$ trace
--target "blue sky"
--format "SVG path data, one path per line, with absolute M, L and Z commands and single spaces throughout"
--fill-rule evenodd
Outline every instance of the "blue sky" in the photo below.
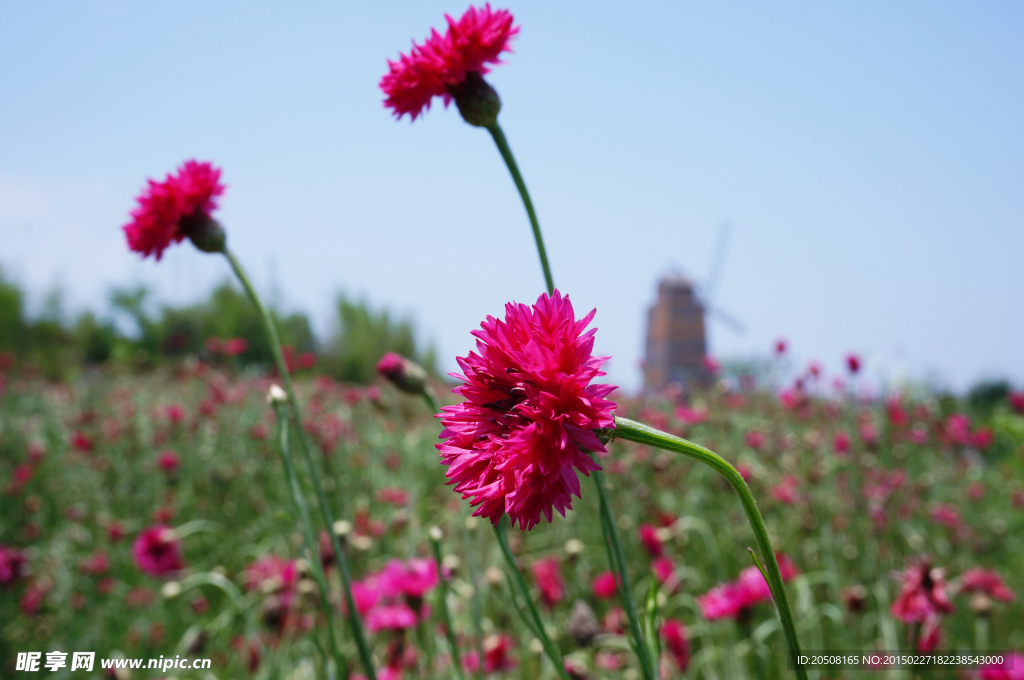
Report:
M 836 373 L 846 352 L 859 351 L 877 376 L 935 379 L 958 389 L 988 375 L 1024 380 L 1024 5 L 1017 3 L 668 3 L 632 4 L 518 2 L 507 6 L 523 28 L 506 63 L 488 77 L 503 98 L 502 122 L 537 206 L 558 287 L 572 296 L 580 315 L 597 306 L 598 351 L 612 355 L 610 379 L 637 388 L 645 318 L 659 276 L 676 267 L 701 281 L 709 272 L 720 224 L 731 223 L 731 243 L 715 300 L 749 328 L 743 336 L 711 325 L 712 353 L 723 357 L 767 354 L 775 337 L 788 337 L 795 363 L 816 359 Z M 223 259 L 178 246 L 158 264 L 128 254 L 119 229 L 147 177 L 160 178 L 189 157 L 216 162 L 229 186 L 219 215 L 259 285 L 289 308 L 304 309 L 327 331 L 335 294 L 346 291 L 413 316 L 424 335 L 436 343 L 447 369 L 472 346 L 469 331 L 509 300 L 533 301 L 543 284 L 524 210 L 490 137 L 438 105 L 414 124 L 389 116 L 377 86 L 387 62 L 467 5 L 435 2 L 83 2 L 3 4 L 0 17 L 0 266 L 38 294 L 59 284 L 71 309 L 103 307 L 110 287 L 147 282 L 168 302 L 193 301 L 229 275 Z

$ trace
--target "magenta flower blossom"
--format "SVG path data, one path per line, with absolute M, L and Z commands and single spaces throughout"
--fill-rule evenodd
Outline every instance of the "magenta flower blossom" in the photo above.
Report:
M 595 596 L 604 599 L 609 599 L 615 596 L 618 590 L 616 580 L 612 572 L 608 571 L 600 574 L 593 580 L 592 587 L 592 591 Z
M 441 96 L 446 108 L 453 98 L 450 89 L 463 83 L 471 71 L 483 75 L 489 72 L 488 64 L 500 64 L 501 52 L 511 52 L 510 39 L 518 33 L 519 27 L 512 26 L 513 16 L 506 10 L 492 10 L 488 3 L 483 9 L 470 7 L 457 22 L 447 14 L 448 30 L 443 36 L 433 29 L 430 36 L 421 46 L 414 43 L 409 55 L 402 54 L 397 62 L 388 61 L 389 71 L 379 83 L 386 96 L 384 106 L 392 109 L 397 119 L 408 113 L 413 121 L 430 105 L 433 97 Z
M 690 659 L 690 647 L 685 626 L 680 621 L 673 619 L 666 619 L 662 626 L 661 634 L 665 642 L 666 649 L 672 657 L 681 673 L 685 673 Z
M 981 592 L 995 599 L 1010 603 L 1015 597 L 1014 591 L 1007 587 L 999 575 L 995 572 L 986 570 L 976 566 L 960 576 L 960 592 Z
M 216 198 L 224 192 L 225 187 L 220 182 L 220 170 L 215 168 L 210 163 L 191 160 L 184 163 L 174 175 L 169 175 L 162 183 L 149 179 L 148 186 L 138 198 L 138 207 L 131 213 L 132 221 L 123 227 L 130 249 L 140 253 L 145 257 L 153 254 L 159 262 L 165 249 L 173 243 L 179 242 L 209 221 L 211 212 L 217 207 Z
M 133 559 L 140 570 L 152 576 L 161 576 L 183 569 L 184 565 L 180 552 L 180 542 L 173 530 L 165 526 L 157 525 L 145 529 L 141 532 L 133 545 L 132 550 Z
M 371 632 L 376 632 L 382 630 L 400 630 L 416 626 L 417 617 L 413 610 L 404 604 L 390 604 L 373 607 L 366 616 L 366 625 Z
M 930 562 L 923 560 L 907 568 L 900 576 L 902 584 L 901 592 L 891 606 L 891 614 L 905 623 L 923 623 L 932 618 L 952 612 L 954 608 L 946 593 L 946 584 L 943 570 L 932 568 Z
M 424 595 L 435 587 L 439 581 L 435 561 L 426 559 L 412 558 L 403 563 L 400 559 L 392 559 L 385 567 L 381 577 L 387 583 L 384 587 L 385 591 L 396 594 L 400 593 L 411 599 L 421 601 Z
M 495 525 L 505 512 L 524 532 L 537 524 L 543 514 L 550 523 L 553 509 L 564 515 L 571 506 L 571 495 L 581 496 L 577 470 L 585 475 L 600 468 L 587 453 L 606 451 L 593 429 L 613 427 L 615 403 L 605 398 L 615 386 L 590 383 L 594 378 L 605 375 L 599 368 L 609 358 L 592 356 L 595 329 L 584 332 L 597 310 L 577 322 L 570 300 L 555 290 L 553 298 L 543 293 L 533 307 L 509 303 L 504 321 L 488 316 L 476 332 L 477 352 L 457 359 L 465 375 L 451 374 L 464 382 L 452 391 L 466 399 L 462 404 L 444 407 L 440 417 L 445 428 L 439 436 L 447 441 L 437 445 L 449 478 L 463 498 L 471 498 L 475 516 L 488 517 Z
M 696 598 L 704 616 L 708 621 L 726 618 L 739 618 L 742 613 L 755 605 L 772 599 L 771 588 L 756 565 L 744 569 L 736 581 L 716 586 L 706 593 Z M 789 581 L 799 573 L 795 565 L 787 556 L 777 553 L 776 557 L 779 565 L 780 576 L 784 582 Z
M 542 601 L 548 608 L 552 608 L 565 597 L 565 585 L 561 575 L 561 566 L 557 557 L 549 557 L 535 562 L 530 566 L 535 581 L 540 591 Z
M 647 524 L 641 524 L 638 531 L 641 544 L 647 552 L 653 558 L 658 558 L 662 557 L 664 551 L 664 547 L 657 530 L 653 525 Z
M 1004 663 L 985 666 L 980 670 L 979 677 L 980 680 L 1024 680 L 1024 654 L 1017 652 L 1013 652 L 1010 659 L 1006 659 Z
M 5 587 L 10 587 L 26 574 L 28 561 L 24 554 L 20 551 L 0 544 L 0 586 Z

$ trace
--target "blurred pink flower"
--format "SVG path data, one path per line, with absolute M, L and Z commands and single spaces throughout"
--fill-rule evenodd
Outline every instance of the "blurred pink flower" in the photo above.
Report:
M 172 450 L 166 450 L 157 455 L 157 466 L 164 472 L 169 474 L 175 472 L 178 468 L 180 464 L 180 458 L 176 452 Z
M 294 595 L 299 579 L 299 572 L 297 563 L 293 560 L 284 560 L 270 553 L 258 559 L 246 567 L 244 577 L 244 585 L 247 590 L 259 589 L 269 593 L 274 592 L 283 593 L 289 597 Z
M 1014 391 L 1009 393 L 1008 399 L 1012 408 L 1017 412 L 1024 415 L 1024 391 Z
M 675 413 L 677 418 L 684 423 L 688 425 L 694 425 L 703 422 L 707 419 L 708 413 L 707 409 L 691 409 L 682 405 L 676 409 Z
M 220 170 L 215 168 L 209 163 L 190 160 L 178 168 L 177 174 L 168 176 L 162 183 L 149 180 L 147 189 L 138 197 L 138 207 L 131 213 L 132 221 L 123 227 L 130 249 L 147 257 L 152 254 L 159 261 L 164 250 L 175 242 L 182 242 L 193 223 L 209 219 L 210 213 L 217 207 L 215 198 L 224 193 L 224 187 L 220 182 Z
M 484 661 L 484 670 L 487 674 L 509 670 L 515 667 L 515 660 L 509 655 L 514 644 L 511 638 L 503 634 L 487 636 L 483 641 Z M 476 673 L 479 669 L 479 655 L 475 649 L 463 655 L 463 666 L 467 671 Z
M 946 442 L 951 444 L 964 446 L 968 444 L 970 436 L 970 419 L 964 414 L 958 412 L 947 417 L 943 424 L 943 437 Z
M 564 598 L 565 585 L 561 575 L 561 566 L 557 557 L 549 557 L 535 562 L 530 566 L 535 581 L 540 591 L 542 602 L 550 609 Z
M 736 581 L 716 586 L 706 593 L 696 598 L 704 616 L 709 621 L 728 617 L 737 618 L 743 611 L 759 603 L 772 599 L 770 587 L 757 566 L 752 566 L 744 569 Z M 776 553 L 781 578 L 785 582 L 791 580 L 799 573 L 796 567 L 788 557 L 780 553 Z
M 760 451 L 765 444 L 766 438 L 762 432 L 756 430 L 752 430 L 746 434 L 744 440 L 747 445 L 755 450 Z
M 929 515 L 930 519 L 934 522 L 948 527 L 954 529 L 958 529 L 962 524 L 962 520 L 958 511 L 954 506 L 944 503 L 940 503 L 932 509 Z
M 703 360 L 703 363 L 706 370 L 713 375 L 718 374 L 721 370 L 721 364 L 716 359 L 709 355 L 706 355 Z
M 840 431 L 835 434 L 833 442 L 834 449 L 837 454 L 844 455 L 849 453 L 851 441 L 850 436 L 844 431 Z
M 616 580 L 611 571 L 600 573 L 593 581 L 592 586 L 592 590 L 595 596 L 604 599 L 609 599 L 615 597 L 617 590 Z
M 946 584 L 943 570 L 933 568 L 928 560 L 922 560 L 906 568 L 900 576 L 902 586 L 900 594 L 890 607 L 892 615 L 905 623 L 923 623 L 930 617 L 952 612 L 954 608 L 946 593 Z
M 855 354 L 851 353 L 846 356 L 846 363 L 848 371 L 852 374 L 856 374 L 860 371 L 861 365 L 861 360 L 859 356 Z
M 652 569 L 659 583 L 663 584 L 671 578 L 674 572 L 675 568 L 670 558 L 666 557 L 659 557 L 652 562 Z
M 960 592 L 981 592 L 995 599 L 1005 602 L 1011 602 L 1015 597 L 1014 592 L 1007 587 L 999 575 L 992 571 L 987 571 L 979 567 L 974 567 L 960 576 Z
M 442 97 L 446 108 L 452 99 L 449 89 L 465 81 L 470 71 L 483 75 L 489 72 L 488 64 L 500 64 L 501 52 L 512 52 L 508 41 L 519 32 L 519 27 L 512 26 L 513 16 L 506 10 L 492 10 L 488 3 L 482 10 L 472 7 L 457 21 L 447 14 L 448 30 L 443 36 L 436 31 L 420 46 L 414 43 L 409 55 L 401 54 L 397 62 L 388 61 L 389 71 L 379 83 L 386 96 L 384 106 L 392 109 L 397 119 L 408 113 L 413 121 L 427 108 L 434 97 Z
M 786 353 L 787 347 L 787 342 L 784 338 L 780 338 L 775 341 L 774 348 L 775 354 L 780 357 Z
M 991 429 L 987 427 L 980 427 L 975 430 L 969 435 L 968 442 L 971 447 L 978 450 L 985 450 L 991 445 L 994 440 L 994 435 Z
M 1012 652 L 1011 658 L 1007 659 L 1001 664 L 995 664 L 983 667 L 979 673 L 979 680 L 1024 680 L 1024 654 L 1017 652 Z
M 690 648 L 685 627 L 680 621 L 673 619 L 667 619 L 662 625 L 661 634 L 665 642 L 665 647 L 673 659 L 680 672 L 685 674 L 690 658 Z
M 660 558 L 663 554 L 663 545 L 657 534 L 657 529 L 653 526 L 649 524 L 642 524 L 639 528 L 639 537 L 641 544 L 647 552 L 653 558 Z
M 543 514 L 550 523 L 554 509 L 563 515 L 571 506 L 571 496 L 581 494 L 577 471 L 585 474 L 600 469 L 587 452 L 605 452 L 605 447 L 593 432 L 595 428 L 614 427 L 614 403 L 605 398 L 615 387 L 590 382 L 604 373 L 599 368 L 608 358 L 592 356 L 595 329 L 584 332 L 597 310 L 577 322 L 570 300 L 556 291 L 552 297 L 542 294 L 533 307 L 509 303 L 504 322 L 489 316 L 475 333 L 478 353 L 457 359 L 465 375 L 451 374 L 464 382 L 452 391 L 464 397 L 464 403 L 442 408 L 443 443 L 437 445 L 455 490 L 465 498 L 473 498 L 474 515 L 486 517 L 496 524 L 505 512 L 524 531 L 536 525 Z
M 0 545 L 0 586 L 5 587 L 10 587 L 24 576 L 27 570 L 28 561 L 23 552 L 7 546 Z
M 184 565 L 180 552 L 180 542 L 173 530 L 165 526 L 157 525 L 144 529 L 139 535 L 132 547 L 132 555 L 137 567 L 144 572 L 153 576 L 161 576 L 184 569 Z
M 378 501 L 382 503 L 398 506 L 405 506 L 408 502 L 408 492 L 403 489 L 395 487 L 385 487 L 377 492 Z
M 787 475 L 782 478 L 780 482 L 770 490 L 771 498 L 788 505 L 793 505 L 800 501 L 801 496 L 798 490 L 799 484 L 799 480 L 795 477 L 791 475 Z
M 401 630 L 415 626 L 417 617 L 413 610 L 404 604 L 387 604 L 372 608 L 366 615 L 366 626 L 372 632 L 383 630 Z
M 430 559 L 411 558 L 404 562 L 395 558 L 388 562 L 381 575 L 383 587 L 388 591 L 394 593 L 401 593 L 409 598 L 421 601 L 424 595 L 435 587 L 439 581 L 435 561 Z

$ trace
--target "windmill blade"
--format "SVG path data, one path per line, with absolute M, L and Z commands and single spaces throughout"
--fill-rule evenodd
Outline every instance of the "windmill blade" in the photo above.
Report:
M 740 335 L 745 335 L 747 330 L 745 325 L 740 321 L 730 314 L 713 305 L 705 304 L 705 311 L 713 318 L 734 332 Z
M 709 303 L 713 301 L 715 292 L 720 279 L 728 248 L 731 226 L 728 222 L 723 222 L 720 228 L 715 253 L 707 282 L 704 286 L 704 297 Z

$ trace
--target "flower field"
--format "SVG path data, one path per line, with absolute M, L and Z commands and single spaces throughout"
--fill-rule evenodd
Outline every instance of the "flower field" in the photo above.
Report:
M 151 657 L 181 655 L 210 657 L 214 677 L 317 677 L 326 638 L 309 559 L 325 565 L 332 606 L 340 619 L 344 600 L 334 553 L 323 535 L 316 557 L 305 552 L 279 455 L 276 419 L 265 398 L 273 380 L 192 363 L 148 375 L 99 375 L 56 386 L 8 374 L 0 414 L 3 492 L 0 614 L 5 678 L 18 650 L 95 650 L 99 656 Z M 801 642 L 809 650 L 909 650 L 934 622 L 935 648 L 947 650 L 1010 650 L 1023 648 L 1024 489 L 1020 448 L 1024 419 L 1009 400 L 996 405 L 985 424 L 972 425 L 957 402 L 903 399 L 867 404 L 850 399 L 779 398 L 764 390 L 730 391 L 720 385 L 680 408 L 668 399 L 622 402 L 617 413 L 642 419 L 721 452 L 749 480 L 778 553 Z M 451 491 L 435 445 L 441 428 L 424 404 L 387 385 L 361 388 L 314 377 L 298 386 L 328 502 L 332 506 L 375 662 L 390 677 L 455 677 L 440 598 L 446 600 L 462 665 L 469 675 L 482 664 L 487 677 L 553 677 L 554 670 L 517 614 L 497 543 L 486 520 L 470 518 L 471 507 Z M 786 677 L 785 643 L 765 585 L 746 550 L 755 543 L 735 495 L 713 470 L 677 455 L 630 443 L 613 442 L 599 459 L 625 549 L 636 600 L 644 603 L 652 586 L 661 636 L 662 677 Z M 546 627 L 574 678 L 639 677 L 604 550 L 594 489 L 586 482 L 571 512 L 508 537 Z M 432 554 L 429 530 L 439 527 L 444 592 Z M 341 651 L 354 667 L 358 651 L 345 633 Z M 868 670 L 832 672 L 837 677 L 869 676 Z M 164 527 L 165 536 L 143 541 L 153 527 Z M 905 585 L 924 602 L 900 597 Z M 191 670 L 175 677 L 206 677 Z M 980 568 L 999 578 L 978 578 Z
M 112 304 L 138 332 L 85 312 L 71 328 L 63 325 L 56 293 L 42 318 L 27 320 L 20 288 L 0 277 L 0 677 L 43 672 L 49 677 L 361 680 L 523 678 L 658 680 L 670 678 L 1024 678 L 1024 395 L 1005 382 L 981 384 L 964 397 L 904 386 L 872 387 L 857 354 L 845 356 L 846 374 L 827 385 L 818 363 L 794 374 L 781 339 L 771 360 L 722 364 L 705 354 L 704 300 L 672 310 L 693 332 L 666 351 L 668 386 L 631 396 L 602 381 L 607 356 L 594 356 L 596 310 L 580 315 L 555 280 L 537 213 L 499 119 L 502 98 L 483 77 L 503 62 L 520 30 L 509 10 L 474 6 L 388 64 L 379 86 L 391 115 L 415 122 L 439 101 L 490 135 L 522 201 L 545 284 L 535 302 L 504 301 L 504 316 L 485 316 L 448 382 L 436 374 L 433 350 L 419 351 L 410 324 L 339 298 L 340 331 L 329 347 L 317 343 L 307 317 L 267 307 L 233 248 L 235 235 L 215 215 L 228 196 L 219 165 L 190 158 L 161 180 L 148 179 L 121 229 L 130 252 L 159 264 L 167 249 L 191 246 L 235 275 L 203 305 L 152 314 L 145 287 L 114 290 Z

